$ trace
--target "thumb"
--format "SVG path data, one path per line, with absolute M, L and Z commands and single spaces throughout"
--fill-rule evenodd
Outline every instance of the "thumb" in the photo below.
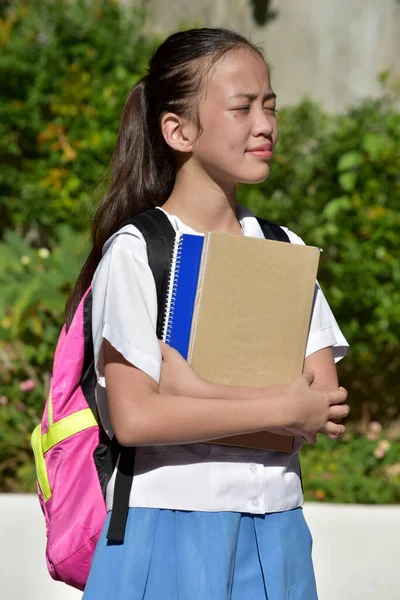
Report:
M 307 381 L 310 386 L 313 383 L 315 375 L 314 372 L 310 371 L 305 371 L 303 372 L 303 376 Z

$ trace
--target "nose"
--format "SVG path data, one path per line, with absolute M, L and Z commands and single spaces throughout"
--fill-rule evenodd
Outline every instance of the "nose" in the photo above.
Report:
M 276 127 L 276 118 L 274 113 L 267 109 L 268 110 L 261 108 L 257 110 L 256 117 L 253 129 L 253 134 L 256 136 L 261 136 L 270 137 Z

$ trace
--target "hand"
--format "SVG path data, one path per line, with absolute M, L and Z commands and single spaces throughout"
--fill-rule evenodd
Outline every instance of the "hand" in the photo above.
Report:
M 196 374 L 187 361 L 182 357 L 180 353 L 163 342 L 160 342 L 161 351 L 163 360 L 162 364 L 159 391 L 160 395 L 201 397 L 201 388 L 204 383 L 202 378 Z
M 314 373 L 305 372 L 300 376 L 289 386 L 284 395 L 289 423 L 286 428 L 295 434 L 300 435 L 311 443 L 315 442 L 316 432 L 323 431 L 335 439 L 345 431 L 345 427 L 340 423 L 334 422 L 345 417 L 349 414 L 349 407 L 344 403 L 347 397 L 347 392 L 343 387 L 331 392 L 312 390 L 311 385 L 314 379 Z

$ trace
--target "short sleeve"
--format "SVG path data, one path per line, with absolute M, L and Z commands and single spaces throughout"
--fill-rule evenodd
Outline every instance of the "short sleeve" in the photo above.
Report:
M 147 261 L 146 243 L 139 231 L 132 226 L 122 229 L 111 241 L 96 271 L 92 284 L 92 324 L 95 364 L 98 384 L 105 388 L 103 350 L 103 343 L 105 339 L 130 363 L 150 376 L 159 383 L 162 358 L 159 344 L 156 333 L 157 311 L 157 299 L 154 279 Z
M 345 356 L 349 345 L 341 331 L 318 282 L 316 282 L 311 321 L 306 350 L 306 357 L 321 349 L 332 346 L 335 362 L 337 362 Z M 298 236 L 286 228 L 283 228 L 289 236 L 291 243 L 304 244 L 304 241 Z

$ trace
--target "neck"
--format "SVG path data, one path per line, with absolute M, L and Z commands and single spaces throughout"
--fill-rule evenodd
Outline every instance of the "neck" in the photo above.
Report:
M 173 191 L 163 206 L 166 211 L 177 216 L 183 222 L 197 232 L 218 231 L 241 234 L 241 229 L 236 214 L 236 185 L 227 190 L 209 178 L 202 177 L 192 173 L 186 173 L 179 169 Z

